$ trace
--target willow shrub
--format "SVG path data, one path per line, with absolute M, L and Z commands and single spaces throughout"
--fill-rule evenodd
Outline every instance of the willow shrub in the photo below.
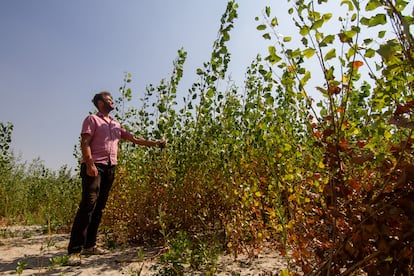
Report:
M 323 155 L 309 157 L 317 160 L 304 171 L 295 171 L 294 185 L 288 190 L 288 205 L 292 212 L 287 225 L 288 231 L 287 243 L 291 246 L 293 255 L 306 274 L 325 275 L 349 274 L 361 269 L 369 274 L 390 275 L 410 275 L 413 271 L 413 208 L 412 199 L 413 193 L 412 134 L 414 65 L 413 60 L 414 39 L 410 31 L 414 22 L 408 1 L 358 1 L 342 0 L 339 7 L 344 11 L 335 18 L 329 6 L 334 1 L 322 0 L 318 1 L 296 1 L 288 11 L 298 31 L 298 37 L 280 36 L 278 18 L 272 17 L 270 7 L 265 8 L 265 21 L 256 28 L 263 31 L 263 37 L 275 42 L 277 46 L 271 45 L 266 59 L 281 72 L 281 82 L 287 84 L 284 88 L 285 96 L 292 90 L 300 97 L 307 97 L 309 102 L 316 101 L 309 96 L 314 88 L 318 91 L 315 116 L 308 117 L 308 142 L 313 140 L 313 147 L 318 149 Z M 315 60 L 321 71 L 311 69 L 307 60 Z M 300 47 L 291 49 L 293 38 L 300 40 Z M 309 87 L 312 80 L 317 87 Z
M 298 142 L 302 137 L 304 129 L 298 113 L 290 108 L 294 104 L 277 94 L 283 89 L 272 77 L 272 72 L 264 66 L 261 57 L 257 57 L 248 69 L 244 91 L 225 79 L 230 57 L 227 46 L 237 13 L 237 3 L 230 1 L 222 18 L 218 37 L 214 44 L 210 60 L 197 70 L 199 80 L 193 84 L 183 99 L 183 104 L 177 104 L 178 85 L 183 73 L 183 66 L 187 53 L 179 49 L 170 80 L 164 80 L 156 87 L 150 85 L 142 99 L 142 107 L 118 111 L 118 119 L 138 135 L 168 140 L 168 146 L 162 150 L 141 148 L 123 144 L 120 164 L 118 168 L 118 175 L 105 216 L 105 224 L 113 230 L 119 240 L 143 240 L 162 237 L 167 239 L 179 230 L 191 233 L 217 234 L 227 246 L 237 252 L 253 245 L 252 249 L 259 247 L 266 241 L 282 240 L 284 229 L 285 212 L 280 191 L 286 174 L 290 174 L 297 163 L 303 161 L 303 155 L 297 152 Z M 126 86 L 131 80 L 127 73 L 124 86 L 120 88 L 121 95 L 118 106 L 124 106 L 131 98 L 131 90 Z
M 288 248 L 305 273 L 324 274 L 350 273 L 358 269 L 371 273 L 411 273 L 413 264 L 412 197 L 413 166 L 412 161 L 413 59 L 412 16 L 405 14 L 409 3 L 405 1 L 342 1 L 339 7 L 345 11 L 336 18 L 330 11 L 328 0 L 315 1 L 296 1 L 288 11 L 298 31 L 297 37 L 280 35 L 277 17 L 272 17 L 270 7 L 265 7 L 263 22 L 256 27 L 270 43 L 268 56 L 256 58 L 247 69 L 244 86 L 240 88 L 225 79 L 230 58 L 227 46 L 237 13 L 237 3 L 230 1 L 222 18 L 218 37 L 214 44 L 210 60 L 197 70 L 199 77 L 184 96 L 182 104 L 176 104 L 179 85 L 187 52 L 179 49 L 170 79 L 161 81 L 157 87 L 150 85 L 142 99 L 142 107 L 119 110 L 118 119 L 141 136 L 168 139 L 168 147 L 162 150 L 137 148 L 126 144 L 122 146 L 121 163 L 105 220 L 120 241 L 145 240 L 162 237 L 167 240 L 179 231 L 221 235 L 222 242 L 235 253 L 246 250 L 253 255 L 263 245 L 278 245 L 283 254 Z M 127 85 L 131 80 L 127 74 L 119 102 L 123 106 L 133 97 Z M 388 23 L 395 32 L 387 33 Z M 377 30 L 378 36 L 373 39 L 372 30 Z
M 3 133 L 4 141 L 0 143 L 3 150 L 0 170 L 1 174 L 0 183 L 0 217 L 3 223 L 8 224 L 40 224 L 50 231 L 61 229 L 68 229 L 75 214 L 79 199 L 80 193 L 80 182 L 77 176 L 73 176 L 71 171 L 64 166 L 57 171 L 53 171 L 46 168 L 40 159 L 36 159 L 29 163 L 22 163 L 13 155 L 8 146 L 11 141 L 12 126 L 11 123 L 7 129 L 2 128 Z

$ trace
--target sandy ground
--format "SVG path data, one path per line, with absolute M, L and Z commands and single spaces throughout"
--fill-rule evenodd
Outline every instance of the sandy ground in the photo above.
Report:
M 2 228 L 0 230 L 0 275 L 18 275 L 16 268 L 23 268 L 21 275 L 161 275 L 153 268 L 161 266 L 157 264 L 161 248 L 153 248 L 133 247 L 116 249 L 105 255 L 83 257 L 81 266 L 73 267 L 55 264 L 50 260 L 59 260 L 65 256 L 68 242 L 68 234 L 44 235 L 39 227 L 21 228 Z M 288 268 L 288 260 L 273 251 L 265 250 L 254 259 L 250 259 L 242 255 L 235 260 L 234 256 L 226 255 L 220 256 L 215 270 L 214 275 L 280 275 L 280 272 Z M 205 272 L 189 271 L 184 275 L 205 275 Z

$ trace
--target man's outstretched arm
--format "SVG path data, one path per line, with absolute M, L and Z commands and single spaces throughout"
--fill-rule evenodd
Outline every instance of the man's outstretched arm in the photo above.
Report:
M 164 141 L 160 141 L 148 140 L 141 137 L 130 136 L 125 139 L 127 140 L 135 144 L 136 144 L 149 147 L 156 146 L 163 148 L 166 146 L 166 142 Z

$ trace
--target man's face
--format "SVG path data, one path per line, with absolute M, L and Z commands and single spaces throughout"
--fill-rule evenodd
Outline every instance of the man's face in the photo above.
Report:
M 115 106 L 111 97 L 107 95 L 105 96 L 103 96 L 103 107 L 102 105 L 103 109 L 104 109 L 108 112 L 112 111 L 115 107 Z

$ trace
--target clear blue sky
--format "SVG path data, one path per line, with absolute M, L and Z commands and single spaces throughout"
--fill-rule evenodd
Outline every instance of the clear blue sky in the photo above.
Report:
M 181 89 L 185 94 L 192 82 L 197 80 L 195 70 L 208 60 L 227 2 L 223 0 L 177 0 L 173 1 L 157 0 L 146 1 L 128 0 L 117 1 L 113 0 L 1 0 L 0 5 L 0 72 L 0 121 L 13 123 L 12 147 L 15 155 L 29 162 L 38 157 L 44 161 L 45 166 L 55 170 L 66 164 L 74 168 L 77 162 L 72 155 L 74 145 L 78 143 L 81 124 L 88 112 L 93 110 L 91 99 L 95 92 L 109 89 L 116 97 L 125 71 L 131 73 L 133 80 L 131 87 L 136 98 L 143 94 L 148 83 L 158 84 L 161 79 L 169 76 L 178 49 L 182 47 L 188 52 Z M 257 54 L 265 52 L 268 45 L 256 29 L 255 15 L 260 17 L 265 6 L 269 5 L 280 20 L 287 17 L 287 10 L 290 5 L 287 1 L 249 0 L 240 0 L 237 20 L 229 45 L 232 56 L 230 71 L 234 79 L 242 81 L 246 68 Z

